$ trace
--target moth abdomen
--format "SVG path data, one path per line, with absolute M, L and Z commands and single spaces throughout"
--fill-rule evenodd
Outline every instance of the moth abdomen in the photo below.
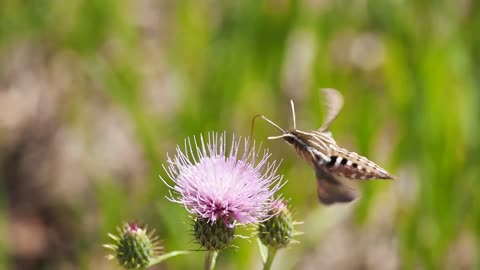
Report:
M 339 153 L 330 157 L 330 161 L 326 165 L 327 169 L 333 174 L 337 174 L 337 175 L 352 179 L 393 179 L 385 170 L 365 157 L 361 156 L 354 152 L 350 152 L 344 149 L 338 148 Z

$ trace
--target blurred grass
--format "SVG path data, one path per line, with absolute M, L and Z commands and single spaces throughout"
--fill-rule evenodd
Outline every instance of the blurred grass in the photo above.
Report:
M 394 195 L 393 227 L 391 233 L 398 247 L 399 267 L 403 269 L 447 269 L 446 261 L 456 241 L 464 234 L 475 236 L 474 267 L 479 268 L 480 202 L 479 142 L 480 70 L 480 5 L 474 1 L 314 1 L 146 1 L 24 1 L 2 0 L 0 4 L 0 59 L 6 59 L 19 47 L 29 44 L 48 61 L 61 57 L 78 78 L 67 96 L 69 116 L 58 117 L 68 126 L 80 126 L 87 130 L 90 124 L 81 116 L 90 99 L 104 100 L 125 111 L 133 124 L 135 139 L 140 146 L 147 169 L 145 183 L 137 193 L 115 181 L 114 174 L 94 187 L 99 229 L 87 238 L 93 240 L 74 252 L 86 261 L 83 267 L 88 268 L 89 257 L 104 240 L 104 235 L 124 220 L 137 219 L 156 227 L 169 250 L 196 248 L 188 234 L 189 222 L 183 209 L 165 200 L 167 189 L 158 178 L 159 174 L 165 177 L 161 165 L 170 151 L 186 137 L 214 130 L 248 136 L 252 115 L 263 113 L 286 128 L 291 123 L 288 100 L 295 96 L 299 126 L 311 130 L 321 124 L 322 108 L 317 89 L 321 87 L 333 87 L 341 90 L 346 100 L 343 112 L 331 128 L 338 142 L 376 160 L 399 177 L 398 183 L 369 183 L 365 185 L 363 198 L 354 206 L 355 226 L 363 231 L 382 194 Z M 296 209 L 297 219 L 308 219 L 324 209 L 318 205 L 313 189 L 313 174 L 283 142 L 265 142 L 266 136 L 277 132 L 267 124 L 257 123 L 254 137 L 270 148 L 275 158 L 284 160 L 282 171 L 289 181 L 283 192 Z M 259 262 L 257 249 L 251 243 L 239 240 L 240 249 L 221 256 L 219 265 L 229 269 L 246 269 Z M 167 93 L 159 106 L 170 108 L 171 103 L 178 102 L 169 113 L 151 113 L 148 101 L 149 71 L 161 80 L 173 80 L 173 84 L 154 89 Z M 311 64 L 287 65 L 287 57 L 298 40 L 298 32 L 311 38 L 313 45 L 293 55 L 293 59 L 302 59 L 304 50 L 312 49 Z M 381 62 L 371 70 L 361 64 L 371 61 L 369 47 L 353 55 L 354 46 L 361 46 L 365 36 L 382 45 Z M 201 253 L 187 260 L 174 259 L 166 263 L 170 269 L 191 269 L 199 265 Z M 292 248 L 292 253 L 307 255 L 311 239 L 305 234 L 303 243 Z M 307 79 L 288 85 L 285 77 L 296 70 Z M 11 253 L 2 243 L 0 253 L 0 263 Z M 169 92 L 180 95 L 180 101 L 168 100 Z M 75 206 L 77 213 L 89 210 L 80 204 Z M 0 215 L 0 224 L 9 224 L 4 215 Z M 322 242 L 324 232 L 313 242 Z M 0 212 L 8 211 L 2 201 Z M 315 223 L 329 223 L 316 217 Z M 356 63 L 352 57 L 361 57 Z

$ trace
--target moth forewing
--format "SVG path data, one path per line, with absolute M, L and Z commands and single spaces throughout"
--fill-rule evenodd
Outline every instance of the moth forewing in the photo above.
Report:
M 322 88 L 321 91 L 324 97 L 324 106 L 326 110 L 325 115 L 324 121 L 322 125 L 319 129 L 320 132 L 326 131 L 339 114 L 343 106 L 344 101 L 343 100 L 343 96 L 337 90 L 330 88 Z

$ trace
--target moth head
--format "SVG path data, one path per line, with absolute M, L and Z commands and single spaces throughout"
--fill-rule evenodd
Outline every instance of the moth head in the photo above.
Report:
M 296 139 L 292 136 L 283 136 L 284 140 L 289 144 L 293 145 L 295 140 Z M 289 133 L 285 134 L 288 135 L 292 135 Z

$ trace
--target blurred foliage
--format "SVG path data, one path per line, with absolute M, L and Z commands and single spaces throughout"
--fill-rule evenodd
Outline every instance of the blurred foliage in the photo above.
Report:
M 369 157 L 399 177 L 395 182 L 370 182 L 363 185 L 363 197 L 355 204 L 326 208 L 318 204 L 314 187 L 314 174 L 284 142 L 265 140 L 277 131 L 266 123 L 256 122 L 254 138 L 270 148 L 274 158 L 284 160 L 281 169 L 288 181 L 282 192 L 295 210 L 295 219 L 305 221 L 301 243 L 282 252 L 275 269 L 408 269 L 480 269 L 480 123 L 480 3 L 469 0 L 456 1 L 306 0 L 187 1 L 41 0 L 28 1 L 2 0 L 0 6 L 0 149 L 1 165 L 0 240 L 0 260 L 0 268 L 35 269 L 113 269 L 102 257 L 106 254 L 99 246 L 106 241 L 106 234 L 124 221 L 137 220 L 157 229 L 167 250 L 198 249 L 191 236 L 191 223 L 184 209 L 165 200 L 168 189 L 159 179 L 166 156 L 187 137 L 214 130 L 248 137 L 253 115 L 263 113 L 283 127 L 291 126 L 289 99 L 296 100 L 298 128 L 313 129 L 321 125 L 323 109 L 317 88 L 330 87 L 339 89 L 345 95 L 345 107 L 331 129 L 339 144 Z M 218 269 L 241 269 L 260 268 L 260 258 L 253 241 L 235 240 L 240 249 L 227 251 L 219 257 Z M 197 269 L 204 255 L 198 252 L 185 259 L 174 258 L 162 266 L 169 269 Z M 37 240 L 40 249 L 21 248 L 27 235 L 47 235 Z

